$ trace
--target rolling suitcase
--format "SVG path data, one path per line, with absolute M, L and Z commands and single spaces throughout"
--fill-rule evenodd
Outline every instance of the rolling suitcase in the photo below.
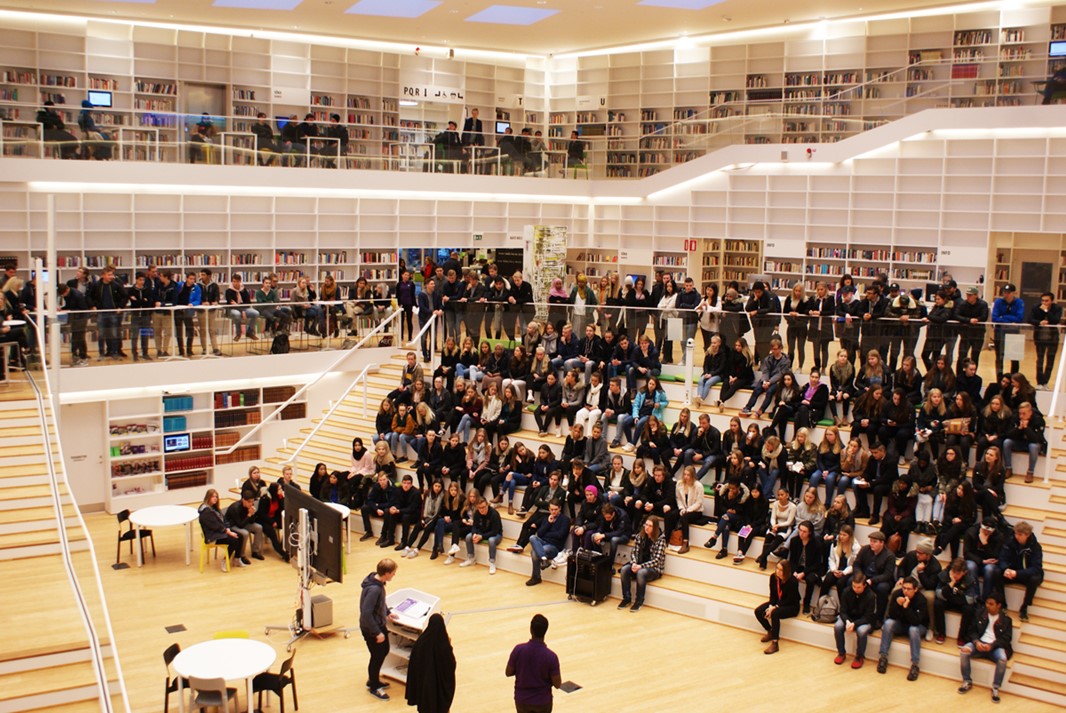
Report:
M 566 589 L 568 598 L 588 602 L 593 606 L 604 600 L 610 594 L 613 571 L 609 556 L 594 550 L 579 549 L 567 558 Z

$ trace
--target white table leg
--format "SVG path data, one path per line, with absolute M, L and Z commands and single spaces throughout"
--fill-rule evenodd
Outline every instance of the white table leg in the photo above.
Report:
M 186 566 L 190 566 L 190 554 L 192 550 L 192 521 L 187 524 L 185 535 L 186 542 L 185 553 L 185 558 Z
M 247 709 L 248 713 L 253 713 L 254 710 L 253 705 L 253 677 L 246 678 L 247 684 Z
M 141 527 L 134 523 L 135 541 L 135 548 L 137 556 L 137 563 L 138 567 L 143 567 L 142 543 L 141 536 Z
M 177 692 L 179 697 L 179 709 L 180 713 L 185 713 L 185 692 L 184 688 L 183 683 L 184 678 L 178 673 L 178 688 Z

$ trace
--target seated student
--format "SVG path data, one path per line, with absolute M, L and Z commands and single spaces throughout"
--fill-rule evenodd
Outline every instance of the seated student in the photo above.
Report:
M 1001 592 L 994 592 L 985 598 L 985 607 L 978 611 L 966 631 L 965 638 L 968 643 L 960 644 L 960 664 L 962 684 L 957 690 L 961 695 L 969 692 L 973 686 L 971 675 L 971 659 L 975 657 L 988 659 L 995 662 L 995 669 L 991 691 L 991 699 L 995 704 L 1000 701 L 999 691 L 1005 675 L 1008 660 L 1012 657 L 1013 622 L 1005 610 L 1005 601 Z
M 629 542 L 632 535 L 632 526 L 626 513 L 623 509 L 615 507 L 608 502 L 602 506 L 599 517 L 595 523 L 585 531 L 583 538 L 583 546 L 587 549 L 597 549 L 608 556 L 609 562 L 613 564 L 616 560 L 618 547 Z
M 462 445 L 458 434 L 453 432 L 449 437 L 447 445 L 443 446 L 440 456 L 440 466 L 438 470 L 439 478 L 445 478 L 452 482 L 458 482 L 464 491 L 468 477 L 468 472 L 466 468 L 466 447 Z
M 406 363 L 402 372 L 400 382 L 397 388 L 388 394 L 387 398 L 392 401 L 398 406 L 402 404 L 412 405 L 411 395 L 414 383 L 418 381 L 424 382 L 424 374 L 422 366 L 418 362 L 416 353 L 412 351 L 406 354 Z
M 755 452 L 750 456 L 745 452 L 746 457 L 750 457 L 753 466 L 757 471 L 762 490 L 772 493 L 775 483 L 780 482 L 782 487 L 787 491 L 784 481 L 779 478 L 785 466 L 785 449 L 776 435 L 771 435 L 757 448 L 752 448 Z M 754 427 L 757 431 L 755 424 L 750 424 L 749 429 Z M 754 445 L 754 441 L 750 442 Z
M 219 493 L 213 488 L 207 490 L 203 501 L 198 510 L 198 518 L 201 528 L 204 542 L 211 544 L 225 543 L 228 550 L 228 557 L 221 561 L 222 571 L 228 571 L 227 560 L 231 558 L 236 565 L 242 567 L 249 563 L 242 555 L 244 547 L 244 537 L 228 526 L 219 506 Z
M 727 349 L 723 345 L 722 337 L 718 334 L 712 334 L 706 348 L 702 372 L 698 384 L 697 395 L 692 398 L 696 406 L 701 406 L 709 400 L 711 389 L 716 385 L 722 383 L 726 376 L 727 360 L 730 356 Z
M 968 570 L 977 583 L 981 585 L 981 598 L 985 598 L 994 588 L 1000 555 L 1003 551 L 1004 539 L 998 530 L 998 518 L 986 515 L 980 523 L 972 526 L 964 536 L 963 550 Z
M 905 456 L 907 445 L 915 438 L 915 419 L 914 406 L 908 399 L 902 388 L 895 388 L 885 402 L 878 422 L 877 439 L 890 447 L 892 454 L 897 460 Z
M 721 471 L 724 458 L 722 454 L 722 437 L 720 431 L 712 425 L 708 414 L 700 414 L 697 426 L 690 442 L 681 455 L 674 463 L 674 471 L 683 466 L 693 465 L 698 468 L 696 478 L 701 481 L 711 468 L 715 468 L 716 473 L 715 479 L 720 480 Z
M 646 465 L 643 460 L 635 460 L 629 475 L 623 478 L 618 491 L 610 494 L 609 501 L 617 507 L 624 508 L 629 516 L 635 528 L 643 518 L 643 513 L 639 512 L 635 504 L 639 499 L 649 477 Z
M 944 421 L 947 417 L 947 410 L 942 393 L 939 389 L 933 388 L 926 394 L 926 398 L 916 417 L 915 448 L 926 447 L 930 449 L 934 458 L 938 456 L 940 451 L 940 445 L 945 441 L 944 426 Z
M 430 429 L 420 438 L 416 451 L 415 463 L 420 485 L 426 487 L 435 480 L 441 477 L 440 471 L 443 460 L 443 448 L 435 430 Z
M 276 483 L 280 486 L 290 486 L 298 490 L 302 491 L 302 488 L 299 483 L 294 480 L 294 475 L 293 466 L 287 464 L 282 467 L 280 479 Z
M 891 542 L 893 535 L 898 535 L 900 539 L 900 552 L 905 551 L 910 533 L 914 528 L 915 524 L 914 515 L 918 498 L 909 496 L 910 483 L 903 478 L 892 483 L 890 492 L 886 500 L 886 508 L 881 523 L 881 530 Z
M 421 510 L 421 491 L 413 486 L 413 477 L 409 474 L 405 474 L 402 479 L 400 489 L 394 489 L 392 497 L 388 505 L 384 510 L 382 530 L 382 534 L 377 543 L 380 548 L 394 546 L 397 551 L 403 550 L 408 539 L 411 528 L 417 523 Z M 399 545 L 396 545 L 395 528 L 398 523 L 402 525 L 402 534 Z
M 746 536 L 742 534 L 743 528 L 738 533 L 738 546 L 733 558 L 733 565 L 741 565 L 746 558 L 746 554 L 755 538 L 768 531 L 770 519 L 770 502 L 762 493 L 758 484 L 754 482 L 749 486 L 749 496 L 745 504 L 745 513 L 743 517 L 751 528 Z
M 915 549 L 908 551 L 899 562 L 896 569 L 897 587 L 899 587 L 904 579 L 909 576 L 914 578 L 918 581 L 921 595 L 925 598 L 930 618 L 928 624 L 932 629 L 935 592 L 939 575 L 942 570 L 940 562 L 933 556 L 934 544 L 930 538 L 925 538 L 917 543 Z
M 512 387 L 520 405 L 526 401 L 527 386 L 531 380 L 532 359 L 527 353 L 524 347 L 519 344 L 515 348 L 509 362 L 505 377 L 502 383 L 505 395 L 508 387 Z
M 826 502 L 832 502 L 837 484 L 841 477 L 841 465 L 842 449 L 838 426 L 830 426 L 826 430 L 817 448 L 815 459 L 815 468 L 808 482 L 809 488 L 817 488 L 824 480 Z M 844 483 L 840 489 L 842 493 L 846 488 L 848 483 Z
M 916 506 L 914 514 L 915 525 L 913 530 L 922 534 L 935 534 L 936 530 L 933 524 L 934 516 L 934 507 L 939 497 L 938 472 L 931 462 L 928 450 L 920 448 L 908 470 L 905 480 L 909 488 L 917 490 Z
M 585 380 L 577 369 L 565 373 L 562 383 L 562 399 L 560 407 L 569 423 L 574 424 L 576 420 L 576 415 L 584 403 L 584 395 L 586 388 Z
M 610 457 L 610 467 L 603 472 L 603 484 L 606 494 L 611 502 L 613 502 L 621 489 L 623 483 L 629 478 L 630 470 L 624 467 L 624 458 L 620 455 L 616 454 Z
M 835 543 L 840 531 L 845 525 L 854 528 L 855 519 L 845 495 L 839 494 L 832 499 L 826 512 L 821 535 L 825 543 Z
M 518 517 L 523 517 L 531 508 L 538 491 L 548 482 L 550 474 L 560 468 L 560 464 L 554 459 L 554 454 L 548 445 L 542 444 L 538 449 L 532 463 L 532 468 L 529 476 L 530 480 L 526 487 L 521 504 L 517 510 Z
M 791 497 L 798 499 L 801 492 L 812 481 L 817 470 L 817 448 L 811 439 L 809 430 L 804 427 L 797 429 L 793 440 L 785 450 L 785 467 L 782 471 L 785 484 L 790 493 Z
M 643 606 L 647 583 L 659 578 L 664 571 L 667 539 L 666 534 L 660 528 L 660 518 L 652 516 L 646 519 L 631 548 L 629 563 L 620 569 L 622 597 L 617 609 L 629 608 L 633 589 L 631 585 L 635 580 L 635 600 L 629 611 L 636 612 Z
M 438 422 L 439 435 L 443 437 L 445 431 L 451 423 L 454 410 L 454 399 L 453 394 L 445 385 L 444 376 L 434 376 L 432 388 L 426 396 L 426 402 Z
M 404 546 L 403 556 L 410 558 L 416 557 L 431 535 L 435 533 L 437 524 L 442 515 L 444 503 L 444 485 L 442 479 L 434 479 L 431 485 L 424 487 L 420 511 L 420 515 L 411 529 L 409 536 L 399 543 Z M 416 544 L 419 533 L 421 537 Z
M 460 550 L 459 540 L 464 540 L 471 531 L 473 526 L 473 519 L 477 512 L 477 502 L 483 498 L 472 488 L 466 495 L 458 519 L 453 521 L 451 526 L 452 538 L 452 544 L 447 552 L 448 556 L 443 564 L 450 565 L 455 561 L 455 556 Z
M 571 427 L 560 455 L 560 460 L 562 468 L 565 472 L 569 472 L 571 462 L 576 458 L 584 459 L 584 455 L 586 450 L 587 438 L 584 437 L 584 429 L 580 424 L 576 424 Z
M 282 526 L 282 518 L 284 511 L 284 489 L 277 483 L 272 483 L 265 490 L 263 494 L 258 498 L 255 518 L 257 523 L 263 528 L 264 533 L 275 551 L 285 562 L 289 562 L 289 556 L 278 537 L 278 531 Z
M 501 480 L 498 475 L 506 471 L 512 455 L 512 450 L 509 438 L 503 436 L 496 445 L 490 449 L 488 461 L 485 467 L 480 470 L 476 475 L 472 475 L 474 489 L 482 496 L 485 492 L 486 488 L 490 488 L 494 499 L 499 498 L 502 503 Z M 484 429 L 479 429 L 479 432 L 484 432 Z
M 903 390 L 907 402 L 911 404 L 912 409 L 922 402 L 922 374 L 918 371 L 917 362 L 914 356 L 909 354 L 903 357 L 900 368 L 894 374 L 892 380 L 894 388 Z
M 1001 592 L 1005 584 L 1019 584 L 1025 586 L 1025 596 L 1018 615 L 1023 623 L 1028 621 L 1028 607 L 1032 604 L 1036 591 L 1045 578 L 1042 563 L 1042 548 L 1033 532 L 1032 525 L 1025 521 L 1019 521 L 1014 526 L 1014 534 L 1005 541 L 996 567 L 997 587 Z
M 1033 407 L 1032 403 L 1026 401 L 1018 404 L 1011 428 L 1006 435 L 1003 442 L 1003 451 L 1007 480 L 1013 476 L 1013 454 L 1017 451 L 1028 451 L 1028 461 L 1025 479 L 1026 483 L 1033 483 L 1036 463 L 1042 449 L 1046 448 L 1047 444 L 1044 434 L 1045 421 L 1042 415 Z
M 941 645 L 946 639 L 945 611 L 950 610 L 959 612 L 962 617 L 956 642 L 961 648 L 966 642 L 966 635 L 970 628 L 977 599 L 978 586 L 972 575 L 968 571 L 965 560 L 958 558 L 954 558 L 947 569 L 943 569 L 938 573 L 933 608 L 933 631 L 936 642 Z
M 840 528 L 835 542 L 823 540 L 828 553 L 826 568 L 820 587 L 819 596 L 824 596 L 835 588 L 839 596 L 843 595 L 845 585 L 854 573 L 862 573 L 854 568 L 856 559 L 861 550 L 854 534 L 854 527 L 850 524 L 845 524 Z
M 509 384 L 503 388 L 503 395 L 500 412 L 488 430 L 498 436 L 505 436 L 517 432 L 521 427 L 521 418 L 524 410 L 523 403 L 519 397 L 516 388 L 513 384 Z
M 920 670 L 921 641 L 925 634 L 929 618 L 928 608 L 925 597 L 919 594 L 919 582 L 911 575 L 903 580 L 902 585 L 891 594 L 882 630 L 877 671 L 881 674 L 887 673 L 888 661 L 888 654 L 893 638 L 897 636 L 907 635 L 909 639 L 911 664 L 907 677 L 908 682 L 917 680 Z
M 670 464 L 670 441 L 666 428 L 658 418 L 651 416 L 645 422 L 644 427 L 640 431 L 636 454 L 636 459 L 650 459 L 653 464 L 661 464 L 667 471 L 673 473 Z
M 510 355 L 504 348 L 502 342 L 497 342 L 483 367 L 479 366 L 479 370 L 482 375 L 480 379 L 483 393 L 487 393 L 490 386 L 495 386 L 498 393 L 502 388 L 503 379 L 510 373 Z
M 986 449 L 983 457 L 973 471 L 972 493 L 975 504 L 981 509 L 983 516 L 991 516 L 999 518 L 1001 509 L 1006 505 L 1006 473 L 1002 462 L 1000 450 L 993 446 Z M 960 477 L 960 481 L 968 482 L 964 477 Z
M 542 344 L 535 348 L 530 364 L 530 370 L 526 399 L 530 403 L 534 403 L 536 399 L 536 395 L 541 393 L 549 373 L 554 373 L 554 369 L 551 368 L 551 360 Z
M 574 547 L 579 546 L 585 534 L 599 519 L 603 503 L 599 489 L 594 485 L 589 485 L 584 488 L 582 499 L 571 522 Z
M 691 410 L 685 406 L 679 413 L 678 419 L 670 429 L 668 439 L 668 447 L 665 455 L 664 464 L 667 468 L 669 473 L 673 474 L 683 465 L 684 453 L 690 447 L 696 432 L 696 427 L 691 418 Z
M 652 477 L 645 479 L 645 484 L 635 505 L 642 518 L 654 515 L 662 519 L 665 536 L 669 539 L 669 533 L 676 529 L 679 518 L 676 501 L 676 482 L 671 478 L 667 478 L 665 469 L 660 465 L 655 465 L 652 470 Z
M 849 424 L 848 410 L 855 397 L 854 385 L 855 371 L 847 350 L 838 351 L 836 360 L 828 370 L 830 379 L 829 396 L 829 410 L 835 425 L 839 427 Z
M 628 336 L 623 333 L 617 338 L 617 343 L 613 348 L 609 356 L 607 364 L 607 375 L 610 380 L 617 378 L 620 380 L 622 376 L 628 375 L 628 370 L 634 363 L 637 347 L 632 344 Z
M 598 493 L 602 491 L 601 484 L 595 475 L 585 467 L 583 459 L 576 458 L 571 461 L 570 468 L 570 476 L 566 486 L 567 492 L 567 505 L 570 516 L 573 520 L 577 508 L 585 498 L 585 489 L 590 486 L 595 487 Z
M 799 581 L 792 575 L 789 561 L 783 560 L 777 563 L 775 571 L 769 578 L 769 599 L 754 610 L 757 621 L 767 632 L 760 641 L 769 644 L 764 654 L 773 654 L 779 652 L 780 621 L 784 619 L 796 617 L 800 611 Z
M 1000 395 L 996 394 L 990 397 L 981 411 L 978 424 L 976 444 L 976 460 L 979 464 L 984 453 L 989 447 L 996 446 L 1002 453 L 1003 441 L 1012 428 L 1013 424 L 1013 414 Z
M 273 280 L 266 276 L 260 288 L 255 291 L 254 301 L 261 316 L 265 321 L 265 330 L 271 332 L 287 332 L 292 316 L 292 310 L 285 306 L 271 306 L 279 303 L 277 292 L 273 285 Z
M 360 541 L 365 541 L 373 537 L 373 530 L 371 520 L 371 516 L 384 518 L 389 509 L 394 501 L 396 488 L 386 472 L 378 472 L 375 484 L 370 487 L 361 510 L 364 530 L 364 534 L 360 537 Z M 380 546 L 386 539 L 386 534 L 383 528 L 381 535 L 376 543 Z
M 443 551 L 443 544 L 444 532 L 453 530 L 453 545 L 457 545 L 458 539 L 454 531 L 456 523 L 461 521 L 464 499 L 458 482 L 454 480 L 449 483 L 446 493 L 443 498 L 434 527 L 434 545 L 430 559 L 435 560 Z M 419 543 L 419 549 L 425 543 Z
M 834 664 L 841 665 L 846 662 L 845 633 L 855 633 L 856 637 L 855 657 L 851 665 L 851 669 L 860 669 L 864 664 L 866 647 L 869 634 L 875 624 L 875 595 L 868 585 L 865 576 L 862 572 L 856 572 L 851 578 L 850 587 L 845 589 L 840 601 L 838 617 L 834 625 L 834 632 L 838 654 L 834 659 Z
M 562 476 L 560 471 L 554 470 L 539 486 L 530 500 L 528 506 L 528 518 L 523 524 L 515 544 L 508 547 L 508 551 L 520 554 L 528 543 L 530 538 L 537 530 L 547 516 L 550 502 L 555 501 L 563 503 L 567 494 L 561 484 Z M 533 490 L 532 486 L 526 490 Z
M 506 494 L 508 514 L 515 515 L 514 499 L 517 486 L 527 487 L 531 481 L 535 456 L 523 443 L 517 442 L 511 450 L 507 461 L 500 469 L 492 479 L 494 490 L 499 489 L 499 493 L 493 500 L 493 504 L 502 503 Z
M 248 478 L 241 484 L 241 492 L 249 491 L 256 500 L 263 495 L 266 494 L 267 484 L 261 477 L 261 472 L 258 466 L 254 465 L 248 467 Z
M 786 434 L 788 422 L 794 418 L 798 410 L 803 393 L 802 387 L 798 385 L 794 374 L 790 371 L 783 375 L 780 386 L 772 401 L 773 406 L 772 411 L 771 428 L 777 431 L 782 442 L 787 442 Z
M 319 463 L 316 464 L 313 472 L 309 479 L 308 494 L 312 497 L 319 498 L 323 486 L 328 480 L 328 469 L 325 463 Z
M 704 492 L 703 485 L 697 481 L 695 468 L 691 466 L 686 466 L 679 481 L 675 487 L 678 517 L 678 526 L 682 533 L 682 544 L 677 554 L 685 554 L 690 550 L 689 542 L 690 524 L 702 524 L 707 521 L 703 513 L 704 503 Z
M 790 541 L 788 551 L 788 561 L 796 580 L 804 585 L 803 606 L 803 614 L 810 614 L 810 601 L 826 573 L 826 559 L 820 538 L 816 534 L 814 525 L 808 520 L 802 520 L 796 528 L 796 536 Z
M 554 499 L 548 503 L 546 516 L 539 518 L 535 528 L 536 532 L 528 538 L 531 549 L 532 571 L 530 579 L 526 581 L 526 586 L 534 586 L 541 583 L 541 571 L 552 565 L 554 559 L 563 549 L 570 532 L 570 519 L 562 512 L 562 504 L 560 500 Z
M 873 530 L 868 536 L 868 544 L 861 548 L 854 561 L 853 571 L 863 571 L 877 598 L 877 619 L 879 623 L 884 617 L 888 599 L 895 582 L 895 558 L 885 545 L 885 536 L 880 530 Z
M 349 502 L 349 494 L 347 489 L 346 480 L 341 478 L 343 471 L 334 471 L 329 473 L 326 481 L 322 486 L 317 498 L 325 503 L 342 504 Z
M 601 408 L 600 421 L 604 430 L 604 436 L 606 437 L 611 421 L 616 423 L 615 437 L 610 444 L 610 448 L 617 448 L 621 445 L 622 425 L 622 416 L 630 414 L 632 410 L 631 398 L 628 389 L 623 389 L 621 379 L 617 377 L 612 377 L 601 399 Z
M 397 463 L 407 462 L 406 447 L 403 437 L 415 435 L 416 421 L 409 411 L 408 405 L 400 402 L 396 409 L 389 432 L 386 433 L 385 439 Z
M 855 514 L 856 518 L 869 518 L 869 525 L 877 525 L 880 521 L 880 510 L 883 498 L 891 492 L 892 484 L 898 480 L 898 462 L 887 457 L 887 450 L 884 444 L 875 442 L 871 445 L 869 458 L 862 476 L 852 480 L 856 502 Z M 873 510 L 871 514 L 868 494 L 873 493 Z M 849 442 L 849 450 L 851 450 L 851 442 Z
M 633 355 L 633 361 L 626 371 L 627 387 L 631 392 L 637 388 L 637 380 L 657 378 L 661 372 L 662 365 L 659 359 L 659 353 L 647 335 L 642 333 L 639 338 L 639 344 Z
M 533 412 L 540 436 L 546 436 L 550 425 L 554 421 L 556 427 L 555 432 L 556 437 L 561 436 L 561 423 L 565 410 L 562 406 L 563 398 L 563 392 L 562 385 L 558 383 L 557 378 L 554 371 L 549 371 L 540 392 L 540 402 Z
M 380 440 L 375 446 L 373 462 L 375 473 L 385 473 L 391 482 L 395 482 L 397 475 L 397 468 L 395 460 L 386 442 Z
M 356 437 L 352 439 L 351 466 L 348 472 L 347 485 L 350 503 L 357 507 L 361 506 L 367 488 L 372 484 L 376 470 L 374 462 L 374 454 L 363 446 L 363 438 Z
M 768 526 L 765 532 L 763 549 L 757 561 L 760 570 L 765 570 L 771 553 L 783 558 L 784 552 L 779 553 L 775 552 L 790 536 L 795 526 L 796 505 L 790 501 L 788 491 L 781 487 L 777 492 L 777 498 L 770 507 L 770 516 Z
M 970 450 L 975 442 L 978 419 L 978 412 L 969 394 L 965 392 L 960 392 L 955 394 L 954 398 L 948 408 L 947 419 L 949 423 L 953 428 L 945 434 L 945 443 L 949 446 L 957 446 L 964 463 L 968 464 Z
M 784 375 L 790 371 L 791 365 L 789 357 L 784 353 L 780 338 L 770 339 L 770 352 L 761 362 L 759 372 L 755 379 L 753 392 L 745 406 L 741 409 L 740 416 L 745 417 L 752 415 L 757 419 L 771 406 L 778 391 L 781 387 Z M 755 408 L 760 396 L 765 396 L 761 407 Z
M 726 481 L 715 486 L 714 504 L 715 508 L 714 514 L 717 519 L 717 526 L 714 534 L 703 544 L 706 549 L 714 549 L 720 537 L 723 543 L 715 559 L 723 559 L 728 556 L 729 534 L 734 531 L 738 531 L 743 528 L 747 514 L 746 504 L 750 494 L 749 489 L 738 478 L 730 477 Z
M 444 381 L 446 388 L 449 392 L 454 389 L 454 385 L 457 372 L 457 368 L 460 363 L 460 351 L 456 344 L 455 338 L 449 335 L 446 339 L 442 348 L 440 360 L 439 364 L 433 373 L 434 378 L 441 377 Z M 429 361 L 425 359 L 422 361 Z
M 471 383 L 462 390 L 463 396 L 454 407 L 450 427 L 453 433 L 459 434 L 461 442 L 470 443 L 470 427 L 479 428 L 483 406 L 483 402 L 472 382 Z
M 587 469 L 594 474 L 598 475 L 606 471 L 610 464 L 610 459 L 607 442 L 602 433 L 602 426 L 599 422 L 592 424 L 589 437 L 585 439 L 583 458 Z
M 230 504 L 225 511 L 224 516 L 226 526 L 242 538 L 242 542 L 251 543 L 249 548 L 252 558 L 263 560 L 262 550 L 264 537 L 263 527 L 255 521 L 256 507 L 255 499 L 251 492 L 242 493 L 241 499 Z M 251 563 L 241 552 L 241 562 L 247 565 Z
M 883 396 L 883 388 L 879 383 L 866 390 L 862 395 L 858 397 L 854 405 L 850 436 L 851 439 L 858 439 L 865 434 L 869 443 L 876 442 L 887 401 Z
M 585 390 L 583 403 L 574 413 L 573 424 L 582 424 L 589 433 L 593 423 L 598 423 L 602 414 L 601 404 L 605 401 L 609 389 L 604 387 L 601 381 L 603 373 L 596 371 L 587 377 L 588 385 Z
M 936 538 L 936 548 L 933 555 L 939 555 L 945 548 L 949 548 L 952 559 L 958 557 L 962 536 L 977 522 L 977 509 L 973 487 L 970 481 L 964 479 L 956 485 L 954 489 L 946 494 L 946 503 L 943 509 L 942 521 L 943 526 Z
M 490 507 L 487 500 L 480 498 L 477 503 L 476 512 L 474 513 L 470 532 L 465 536 L 467 553 L 467 558 L 460 563 L 460 567 L 467 567 L 476 564 L 475 545 L 482 541 L 487 541 L 489 549 L 489 574 L 492 575 L 496 573 L 495 559 L 497 546 L 502 538 L 502 522 L 498 511 Z
M 256 339 L 255 326 L 260 315 L 256 309 L 248 306 L 252 301 L 248 291 L 243 287 L 240 275 L 232 276 L 231 287 L 225 291 L 225 302 L 232 307 L 229 310 L 229 317 L 234 327 L 234 341 L 240 340 L 241 336 L 240 326 L 243 320 L 246 325 L 245 336 L 249 339 Z

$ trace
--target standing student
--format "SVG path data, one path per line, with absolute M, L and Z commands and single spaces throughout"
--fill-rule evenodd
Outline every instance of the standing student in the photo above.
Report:
M 544 638 L 549 625 L 548 619 L 541 614 L 535 614 L 530 623 L 531 639 L 526 643 L 517 645 L 511 652 L 505 671 L 506 677 L 515 677 L 515 690 L 514 699 L 517 713 L 551 713 L 553 705 L 552 700 L 552 688 L 561 688 L 562 682 L 558 656 L 545 645 Z
M 387 620 L 396 620 L 398 616 L 390 612 L 386 603 L 385 585 L 394 578 L 398 565 L 392 559 L 386 558 L 379 561 L 374 572 L 367 575 L 361 586 L 359 613 L 359 626 L 370 654 L 366 687 L 370 694 L 381 700 L 389 700 L 389 696 L 386 692 L 387 684 L 381 681 L 380 676 L 381 667 L 390 650 L 387 629 Z
M 419 713 L 446 713 L 451 707 L 456 687 L 456 661 L 452 644 L 447 632 L 443 616 L 436 612 L 429 619 L 426 627 L 413 645 L 409 659 L 406 689 L 406 699 L 408 706 L 415 706 Z

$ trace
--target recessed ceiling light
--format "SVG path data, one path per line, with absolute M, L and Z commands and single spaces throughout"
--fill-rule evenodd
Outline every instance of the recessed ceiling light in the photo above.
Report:
M 352 14 L 406 18 L 417 18 L 442 4 L 442 0 L 359 0 L 347 10 L 345 14 Z
M 249 9 L 276 10 L 290 11 L 295 9 L 304 0 L 214 0 L 213 6 L 226 8 Z
M 467 22 L 529 26 L 558 13 L 560 10 L 507 5 L 492 5 L 466 18 Z
M 652 6 L 676 9 L 701 10 L 724 1 L 725 0 L 641 0 L 638 4 L 646 6 Z

